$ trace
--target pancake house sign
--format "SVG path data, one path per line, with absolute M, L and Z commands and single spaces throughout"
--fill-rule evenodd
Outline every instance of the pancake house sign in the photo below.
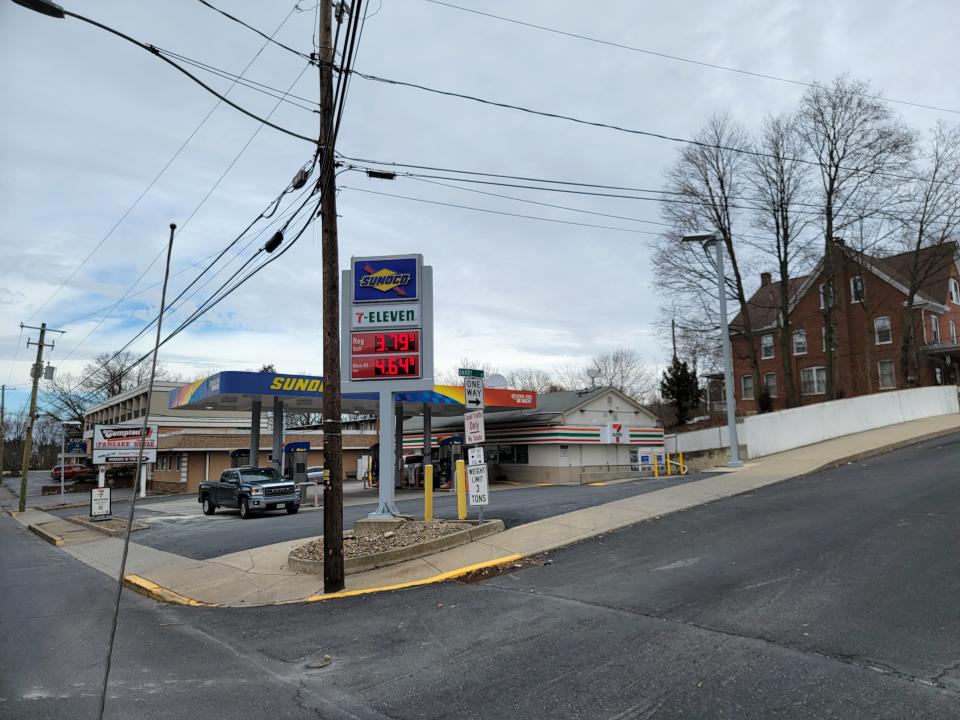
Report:
M 158 425 L 148 425 L 145 434 L 141 426 L 95 425 L 92 442 L 94 464 L 121 463 L 137 463 L 141 441 L 143 445 L 143 463 L 156 463 Z

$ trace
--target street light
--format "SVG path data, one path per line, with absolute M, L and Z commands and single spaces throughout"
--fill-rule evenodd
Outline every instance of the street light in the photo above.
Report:
M 61 471 L 60 476 L 60 501 L 61 505 L 65 503 L 65 448 L 66 426 L 77 426 L 82 424 L 79 421 L 71 420 L 60 421 L 61 429 L 61 446 L 60 465 Z
M 730 459 L 729 466 L 734 467 L 743 466 L 740 458 L 736 422 L 732 351 L 727 320 L 725 276 L 723 258 L 723 244 L 716 233 L 685 235 L 680 240 L 684 242 L 700 242 L 709 259 L 709 250 L 712 245 L 715 250 L 715 259 L 711 261 L 717 271 L 720 314 L 721 341 L 724 360 L 724 372 L 725 392 Z

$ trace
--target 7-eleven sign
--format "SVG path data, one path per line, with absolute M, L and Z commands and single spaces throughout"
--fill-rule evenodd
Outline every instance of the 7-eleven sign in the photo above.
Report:
M 609 423 L 604 429 L 603 438 L 603 442 L 609 444 L 623 444 L 628 442 L 627 430 L 623 423 Z

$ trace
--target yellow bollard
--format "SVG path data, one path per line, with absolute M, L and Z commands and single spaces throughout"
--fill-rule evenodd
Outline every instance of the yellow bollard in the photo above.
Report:
M 654 477 L 657 478 L 659 477 L 659 456 L 657 453 L 653 453 L 653 463 Z
M 672 476 L 671 463 L 671 457 L 669 451 L 666 454 L 666 464 L 665 462 L 667 476 Z
M 465 472 L 465 462 L 461 459 L 456 461 L 455 473 L 456 477 L 457 506 L 458 516 L 459 520 L 467 520 L 467 492 Z
M 680 472 L 681 476 L 686 474 L 686 469 L 684 463 L 683 454 L 681 450 L 679 453 Z
M 433 519 L 433 464 L 427 464 L 424 468 L 424 520 L 429 521 Z

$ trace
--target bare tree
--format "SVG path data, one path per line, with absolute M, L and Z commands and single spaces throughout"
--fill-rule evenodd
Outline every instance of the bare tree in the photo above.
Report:
M 148 381 L 150 368 L 148 363 L 139 362 L 140 358 L 132 352 L 124 351 L 119 353 L 102 353 L 96 356 L 93 362 L 86 365 L 82 373 L 83 381 L 79 388 L 98 401 L 114 396 Z M 164 366 L 158 365 L 156 371 L 156 380 L 170 379 L 170 373 Z
M 906 250 L 905 267 L 908 280 L 908 296 L 903 312 L 900 354 L 901 375 L 904 386 L 919 383 L 919 356 L 916 340 L 914 301 L 923 288 L 949 265 L 960 234 L 960 130 L 960 126 L 949 127 L 941 122 L 936 125 L 930 133 L 929 141 L 920 153 L 920 167 L 916 170 L 917 179 L 907 187 L 906 212 L 901 215 L 901 246 Z
M 899 175 L 910 164 L 914 141 L 913 136 L 867 83 L 841 75 L 828 86 L 815 84 L 803 96 L 798 117 L 800 136 L 818 167 L 822 208 L 824 303 L 823 315 L 827 349 L 826 392 L 828 400 L 835 397 L 836 276 L 843 263 L 834 241 L 848 225 L 871 213 L 879 214 L 890 208 L 897 195 Z
M 622 347 L 598 354 L 591 360 L 591 367 L 598 372 L 596 380 L 598 385 L 612 387 L 639 401 L 643 401 L 654 395 L 658 385 L 658 379 L 655 371 L 649 367 L 635 350 Z
M 743 279 L 748 251 L 739 241 L 735 229 L 745 208 L 742 202 L 748 169 L 747 160 L 750 143 L 745 130 L 726 113 L 711 116 L 694 138 L 697 143 L 684 146 L 674 164 L 666 173 L 666 189 L 669 194 L 662 204 L 662 214 L 677 230 L 654 250 L 653 260 L 658 287 L 671 297 L 685 296 L 688 303 L 699 302 L 706 305 L 716 294 L 716 270 L 701 248 L 695 244 L 678 242 L 681 234 L 712 230 L 718 234 L 725 248 L 730 269 L 727 288 L 740 310 L 737 330 L 744 336 L 756 387 L 760 387 L 758 358 L 747 304 L 748 296 Z
M 46 412 L 63 420 L 79 421 L 82 425 L 86 411 L 95 403 L 88 393 L 82 391 L 78 385 L 78 379 L 68 373 L 58 374 L 53 379 L 45 383 L 41 397 L 41 402 Z
M 791 361 L 793 335 L 790 318 L 791 307 L 796 298 L 791 283 L 796 267 L 805 265 L 809 256 L 809 241 L 802 235 L 811 222 L 809 211 L 800 210 L 797 204 L 809 198 L 809 186 L 810 166 L 802 160 L 804 149 L 795 118 L 787 116 L 768 116 L 764 121 L 756 147 L 757 153 L 751 157 L 752 171 L 749 176 L 749 184 L 753 191 L 758 211 L 755 217 L 755 224 L 769 235 L 769 241 L 762 241 L 754 244 L 758 250 L 772 257 L 776 264 L 779 277 L 779 285 L 770 299 L 776 305 L 779 330 L 779 343 L 787 406 L 792 407 L 798 404 L 799 399 Z
M 459 386 L 463 386 L 463 378 L 459 376 L 459 369 L 464 368 L 479 369 L 484 371 L 485 376 L 489 376 L 499 372 L 498 368 L 494 365 L 488 362 L 481 361 L 467 357 L 461 357 L 456 366 L 447 369 L 436 374 L 436 383 L 444 385 Z
M 554 391 L 559 385 L 550 372 L 542 369 L 528 367 L 511 370 L 505 374 L 509 388 L 531 390 L 539 394 L 545 394 Z

